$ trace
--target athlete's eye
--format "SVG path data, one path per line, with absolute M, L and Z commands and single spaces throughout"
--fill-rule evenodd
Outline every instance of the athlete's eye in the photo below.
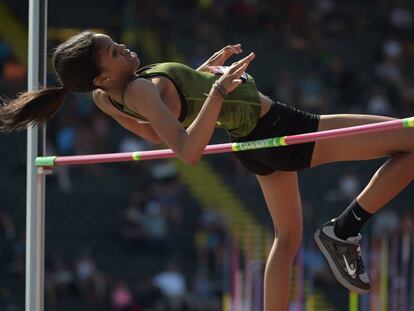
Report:
M 112 53 L 113 57 L 116 57 L 118 54 L 117 50 L 115 48 L 113 51 L 113 55 Z

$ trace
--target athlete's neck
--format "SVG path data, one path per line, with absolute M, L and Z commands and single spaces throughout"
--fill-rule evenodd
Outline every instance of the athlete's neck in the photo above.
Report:
M 120 102 L 122 101 L 122 96 L 124 91 L 127 84 L 138 77 L 139 76 L 134 73 L 133 74 L 123 81 L 123 82 L 113 86 L 114 87 L 109 87 L 103 90 L 114 100 Z

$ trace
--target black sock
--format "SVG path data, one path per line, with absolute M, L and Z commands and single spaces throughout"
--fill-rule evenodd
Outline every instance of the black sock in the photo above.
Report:
M 350 237 L 357 236 L 359 232 L 362 227 L 372 214 L 364 210 L 358 203 L 356 198 L 344 211 L 340 216 L 336 218 L 337 221 L 334 230 L 335 234 L 340 238 L 345 240 Z

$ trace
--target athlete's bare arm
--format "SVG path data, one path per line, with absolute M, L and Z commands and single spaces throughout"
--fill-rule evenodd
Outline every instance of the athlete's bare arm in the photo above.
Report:
M 135 120 L 125 116 L 120 115 L 117 111 L 113 111 L 107 108 L 111 106 L 109 101 L 108 96 L 103 90 L 98 89 L 93 92 L 93 99 L 98 107 L 105 113 L 109 115 L 115 119 L 119 124 L 131 132 L 154 144 L 158 144 L 162 143 L 162 140 L 149 123 L 140 123 Z

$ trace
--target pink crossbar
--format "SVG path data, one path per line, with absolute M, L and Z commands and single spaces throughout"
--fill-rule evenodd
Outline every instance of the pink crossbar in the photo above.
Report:
M 411 118 L 399 119 L 371 124 L 323 131 L 296 135 L 286 136 L 284 138 L 286 145 L 291 145 L 349 136 L 399 129 L 405 127 L 414 127 L 414 117 Z M 117 153 L 90 155 L 68 156 L 56 157 L 54 165 L 60 166 L 67 165 L 104 163 L 123 162 L 135 160 L 150 160 L 172 158 L 176 156 L 174 152 L 170 149 L 163 149 L 159 150 L 141 151 L 134 153 Z M 236 145 L 246 144 L 250 142 L 242 143 L 228 143 L 212 145 L 207 146 L 202 154 L 210 154 L 224 153 L 236 151 Z M 134 158 L 134 154 L 138 154 L 139 159 Z

